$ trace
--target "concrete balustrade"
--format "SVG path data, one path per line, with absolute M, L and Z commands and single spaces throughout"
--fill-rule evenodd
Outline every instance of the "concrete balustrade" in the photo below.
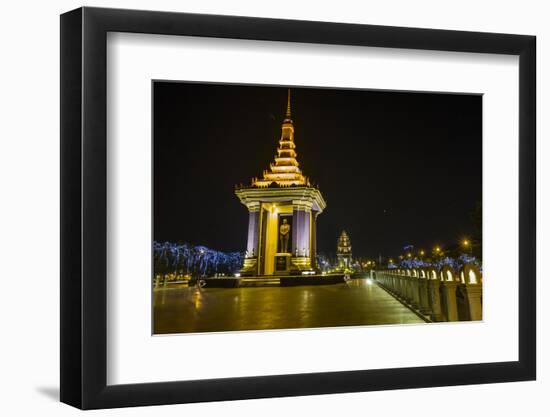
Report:
M 482 320 L 482 275 L 480 270 L 476 265 L 467 264 L 459 271 L 455 271 L 449 266 L 445 266 L 438 270 L 432 267 L 426 268 L 404 268 L 372 271 L 371 276 L 381 286 L 428 321 L 438 322 L 443 321 L 476 320 Z

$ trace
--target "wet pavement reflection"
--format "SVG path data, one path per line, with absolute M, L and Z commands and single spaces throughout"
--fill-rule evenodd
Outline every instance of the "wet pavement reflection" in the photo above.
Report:
M 311 286 L 285 287 L 211 288 L 166 288 L 155 290 L 153 298 L 154 306 L 154 334 L 247 330 L 330 327 L 339 326 L 416 323 L 425 322 L 369 279 L 351 280 L 346 284 Z

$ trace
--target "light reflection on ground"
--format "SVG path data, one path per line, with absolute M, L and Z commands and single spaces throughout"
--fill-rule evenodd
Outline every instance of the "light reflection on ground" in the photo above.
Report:
M 245 330 L 254 330 L 386 324 L 423 323 L 421 319 L 374 283 L 369 284 L 366 280 L 353 280 L 345 284 L 314 286 L 282 287 L 220 288 L 170 288 L 154 290 L 154 334 Z

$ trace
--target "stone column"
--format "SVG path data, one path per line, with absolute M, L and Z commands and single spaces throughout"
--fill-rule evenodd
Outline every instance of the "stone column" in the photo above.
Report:
M 428 295 L 430 303 L 431 310 L 431 315 L 432 321 L 442 321 L 443 317 L 441 311 L 441 298 L 439 295 L 439 289 L 440 281 L 432 276 L 432 271 L 427 272 L 428 278 Z
M 482 320 L 482 284 L 465 284 L 465 290 L 469 307 L 470 315 L 470 320 L 476 321 L 478 320 Z
M 316 237 L 316 227 L 318 211 L 311 211 L 311 227 L 310 246 L 310 250 L 311 264 L 312 268 L 316 269 L 317 268 L 316 257 L 317 252 Z
M 248 237 L 247 241 L 246 258 L 257 258 L 258 254 L 258 239 L 259 233 L 260 203 L 258 202 L 247 204 L 249 212 Z
M 419 308 L 420 306 L 419 293 L 419 286 L 418 277 L 412 275 L 412 270 L 407 278 L 409 279 L 411 286 L 411 305 L 415 308 Z
M 439 290 L 440 282 L 437 278 L 430 277 L 430 273 L 428 273 L 429 278 L 428 281 L 428 290 L 430 299 L 431 311 L 431 316 L 432 320 L 438 322 L 442 321 L 441 303 Z
M 466 264 L 460 272 L 461 281 L 464 286 L 464 293 L 467 299 L 470 315 L 469 320 L 482 320 L 482 275 L 478 266 L 474 264 Z
M 447 321 L 458 321 L 458 313 L 456 295 L 456 291 L 458 282 L 454 281 L 443 281 L 442 283 L 445 296 L 446 312 L 445 310 Z
M 393 274 L 395 280 L 396 280 L 398 287 L 398 292 L 401 298 L 405 299 L 407 295 L 406 292 L 406 282 L 402 276 L 396 273 Z
M 303 204 L 293 202 L 293 219 L 292 242 L 292 252 L 293 256 L 304 257 L 310 257 L 310 228 L 311 208 Z
M 404 289 L 403 296 L 403 297 L 410 305 L 412 302 L 412 283 L 410 277 L 406 275 L 405 271 L 401 271 L 400 274 L 400 279 L 402 280 Z
M 406 299 L 406 282 L 397 270 L 393 270 L 395 271 L 392 271 L 392 274 L 397 283 L 398 287 L 399 294 L 402 299 Z
M 419 288 L 419 309 L 422 314 L 430 314 L 431 312 L 428 296 L 427 278 L 419 276 L 418 275 L 417 280 Z

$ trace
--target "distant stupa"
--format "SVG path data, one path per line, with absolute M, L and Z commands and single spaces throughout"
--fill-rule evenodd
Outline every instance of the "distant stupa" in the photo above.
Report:
M 351 241 L 348 235 L 344 229 L 338 239 L 337 244 L 337 248 L 338 268 L 344 270 L 342 269 L 347 269 L 351 268 L 352 260 L 352 250 Z

